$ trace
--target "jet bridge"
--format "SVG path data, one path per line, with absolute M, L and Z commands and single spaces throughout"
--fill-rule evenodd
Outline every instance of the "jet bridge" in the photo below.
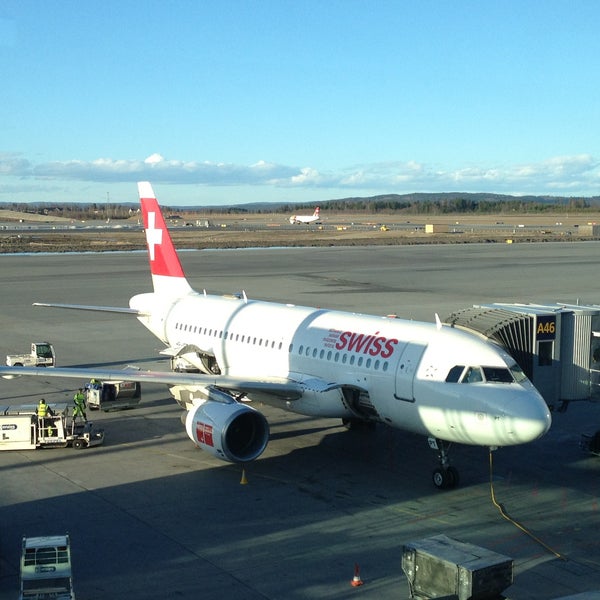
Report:
M 582 400 L 600 400 L 600 305 L 538 304 L 514 304 L 494 303 L 479 305 L 458 311 L 448 316 L 445 322 L 453 326 L 475 331 L 500 344 L 510 353 L 536 387 L 551 408 L 565 409 L 569 401 Z

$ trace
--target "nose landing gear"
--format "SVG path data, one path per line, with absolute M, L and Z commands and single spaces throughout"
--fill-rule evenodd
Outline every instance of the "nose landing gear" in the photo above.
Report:
M 451 443 L 435 438 L 428 438 L 429 447 L 437 451 L 440 466 L 433 471 L 432 478 L 434 485 L 439 489 L 452 489 L 458 486 L 459 482 L 459 474 L 457 469 L 450 465 L 448 453 Z

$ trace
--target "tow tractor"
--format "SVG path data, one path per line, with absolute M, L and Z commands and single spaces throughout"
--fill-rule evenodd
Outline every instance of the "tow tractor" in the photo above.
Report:
M 36 406 L 28 405 L 0 407 L 0 450 L 26 450 L 42 448 L 63 448 L 69 446 L 78 449 L 90 447 L 102 444 L 104 440 L 104 430 L 94 427 L 93 422 L 81 423 L 68 418 L 68 408 L 66 404 L 54 404 L 50 406 L 53 414 L 42 418 L 36 415 Z
M 56 357 L 54 349 L 51 343 L 47 342 L 31 342 L 31 350 L 29 354 L 15 354 L 6 356 L 6 366 L 24 366 L 29 367 L 33 366 L 40 367 L 54 367 L 56 364 Z

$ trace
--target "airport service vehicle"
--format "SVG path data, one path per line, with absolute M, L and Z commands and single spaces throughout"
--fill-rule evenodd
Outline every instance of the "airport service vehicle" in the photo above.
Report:
M 94 427 L 93 423 L 73 423 L 68 417 L 68 408 L 66 404 L 55 404 L 50 406 L 54 414 L 41 418 L 37 416 L 35 406 L 29 405 L 0 407 L 0 450 L 30 450 L 44 448 L 62 448 L 70 446 L 76 449 L 81 449 L 102 444 L 104 440 L 104 430 Z
M 459 475 L 447 456 L 452 442 L 493 448 L 530 442 L 546 433 L 552 422 L 547 404 L 510 355 L 501 346 L 480 335 L 443 324 L 438 317 L 433 323 L 253 300 L 244 291 L 223 296 L 194 291 L 186 277 L 150 183 L 141 181 L 138 185 L 154 291 L 132 296 L 128 308 L 42 303 L 38 306 L 119 313 L 134 316 L 166 346 L 164 352 L 174 358 L 196 356 L 194 365 L 199 372 L 138 371 L 125 376 L 133 381 L 167 384 L 176 400 L 186 410 L 185 425 L 187 434 L 198 447 L 223 460 L 244 463 L 259 458 L 269 440 L 269 426 L 263 414 L 251 404 L 266 404 L 304 415 L 342 419 L 347 425 L 379 423 L 427 437 L 438 455 L 439 465 L 433 472 L 433 484 L 440 489 L 457 486 Z M 122 371 L 106 369 L 58 368 L 43 375 L 104 380 L 123 379 Z M 19 374 L 39 377 L 41 370 L 21 367 Z M 15 375 L 16 369 L 0 366 L 0 375 Z
M 72 577 L 70 542 L 69 535 L 55 535 L 53 536 L 23 537 L 22 544 L 22 552 L 20 564 L 20 589 L 19 600 L 75 600 Z
M 124 381 L 108 381 L 86 384 L 84 391 L 87 407 L 92 410 L 102 410 L 106 412 L 131 408 L 138 405 L 141 399 L 141 383 L 133 381 Z
M 48 342 L 31 342 L 31 350 L 29 354 L 23 354 L 7 355 L 6 362 L 7 366 L 46 367 L 54 367 L 56 363 L 56 358 L 53 346 Z

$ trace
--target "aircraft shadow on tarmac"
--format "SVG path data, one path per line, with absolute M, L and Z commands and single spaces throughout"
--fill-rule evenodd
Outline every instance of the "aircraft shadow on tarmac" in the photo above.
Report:
M 270 442 L 261 458 L 244 466 L 225 463 L 195 448 L 182 427 L 181 411 L 161 386 L 148 386 L 139 408 L 113 413 L 88 412 L 88 418 L 106 431 L 105 445 L 80 451 L 69 449 L 19 453 L 0 466 L 5 491 L 21 488 L 24 481 L 33 481 L 37 486 L 0 505 L 2 524 L 2 577 L 8 588 L 16 589 L 20 535 L 68 531 L 72 536 L 76 590 L 88 597 L 108 597 L 161 598 L 168 580 L 170 591 L 184 598 L 195 598 L 200 588 L 210 597 L 222 597 L 224 588 L 241 598 L 322 597 L 345 598 L 353 564 L 359 561 L 372 598 L 397 598 L 406 583 L 400 569 L 402 543 L 441 533 L 512 556 L 517 566 L 516 586 L 526 591 L 508 597 L 544 600 L 600 586 L 600 549 L 594 527 L 597 523 L 599 459 L 586 454 L 577 446 L 580 432 L 599 412 L 582 405 L 571 407 L 565 415 L 556 415 L 551 431 L 535 443 L 494 451 L 494 492 L 510 514 L 570 560 L 564 564 L 502 518 L 490 500 L 488 449 L 453 445 L 451 457 L 461 474 L 460 488 L 440 493 L 430 481 L 437 460 L 424 438 L 379 425 L 373 430 L 347 431 L 338 420 L 305 418 L 267 407 L 263 408 L 272 428 Z M 564 581 L 565 593 L 542 591 L 539 579 Z
M 42 499 L 17 502 L 2 508 L 3 532 L 3 575 L 7 588 L 16 585 L 21 534 L 69 531 L 72 541 L 76 591 L 86 597 L 100 597 L 100 591 L 111 597 L 158 598 L 168 589 L 171 597 L 195 598 L 200 588 L 207 597 L 222 597 L 223 591 L 241 598 L 317 597 L 319 590 L 329 598 L 346 598 L 352 566 L 359 561 L 371 597 L 398 598 L 405 583 L 400 567 L 402 543 L 440 533 L 489 547 L 524 562 L 516 581 L 545 576 L 546 569 L 557 569 L 558 561 L 543 557 L 544 552 L 497 516 L 487 497 L 487 486 L 472 481 L 467 487 L 440 494 L 422 473 L 430 462 L 426 449 L 416 448 L 417 435 L 399 439 L 383 430 L 374 433 L 332 432 L 330 428 L 298 429 L 299 438 L 323 435 L 316 444 L 286 451 L 285 436 L 276 437 L 270 451 L 246 468 L 247 482 L 242 486 L 240 465 L 226 465 L 193 448 L 189 440 L 174 443 L 166 439 L 143 439 L 161 428 L 170 435 L 179 425 L 177 417 L 134 418 L 128 428 L 142 430 L 126 447 L 116 444 L 67 455 L 67 451 L 42 451 L 20 469 L 39 472 Z M 511 482 L 510 498 L 521 508 L 527 507 L 538 535 L 559 541 L 552 517 L 541 481 L 536 495 L 523 489 L 531 464 L 520 456 L 527 469 Z M 107 462 L 138 480 L 105 486 L 102 462 Z M 580 561 L 560 576 L 575 579 L 583 575 L 600 585 L 600 576 Z M 477 465 L 485 476 L 481 449 L 476 449 L 467 473 Z M 114 415 L 104 421 L 107 427 L 125 419 Z M 549 598 L 534 592 L 514 598 Z M 156 420 L 149 428 L 139 420 Z M 584 547 L 576 549 L 576 559 L 582 556 Z M 560 502 L 553 512 L 565 511 Z

